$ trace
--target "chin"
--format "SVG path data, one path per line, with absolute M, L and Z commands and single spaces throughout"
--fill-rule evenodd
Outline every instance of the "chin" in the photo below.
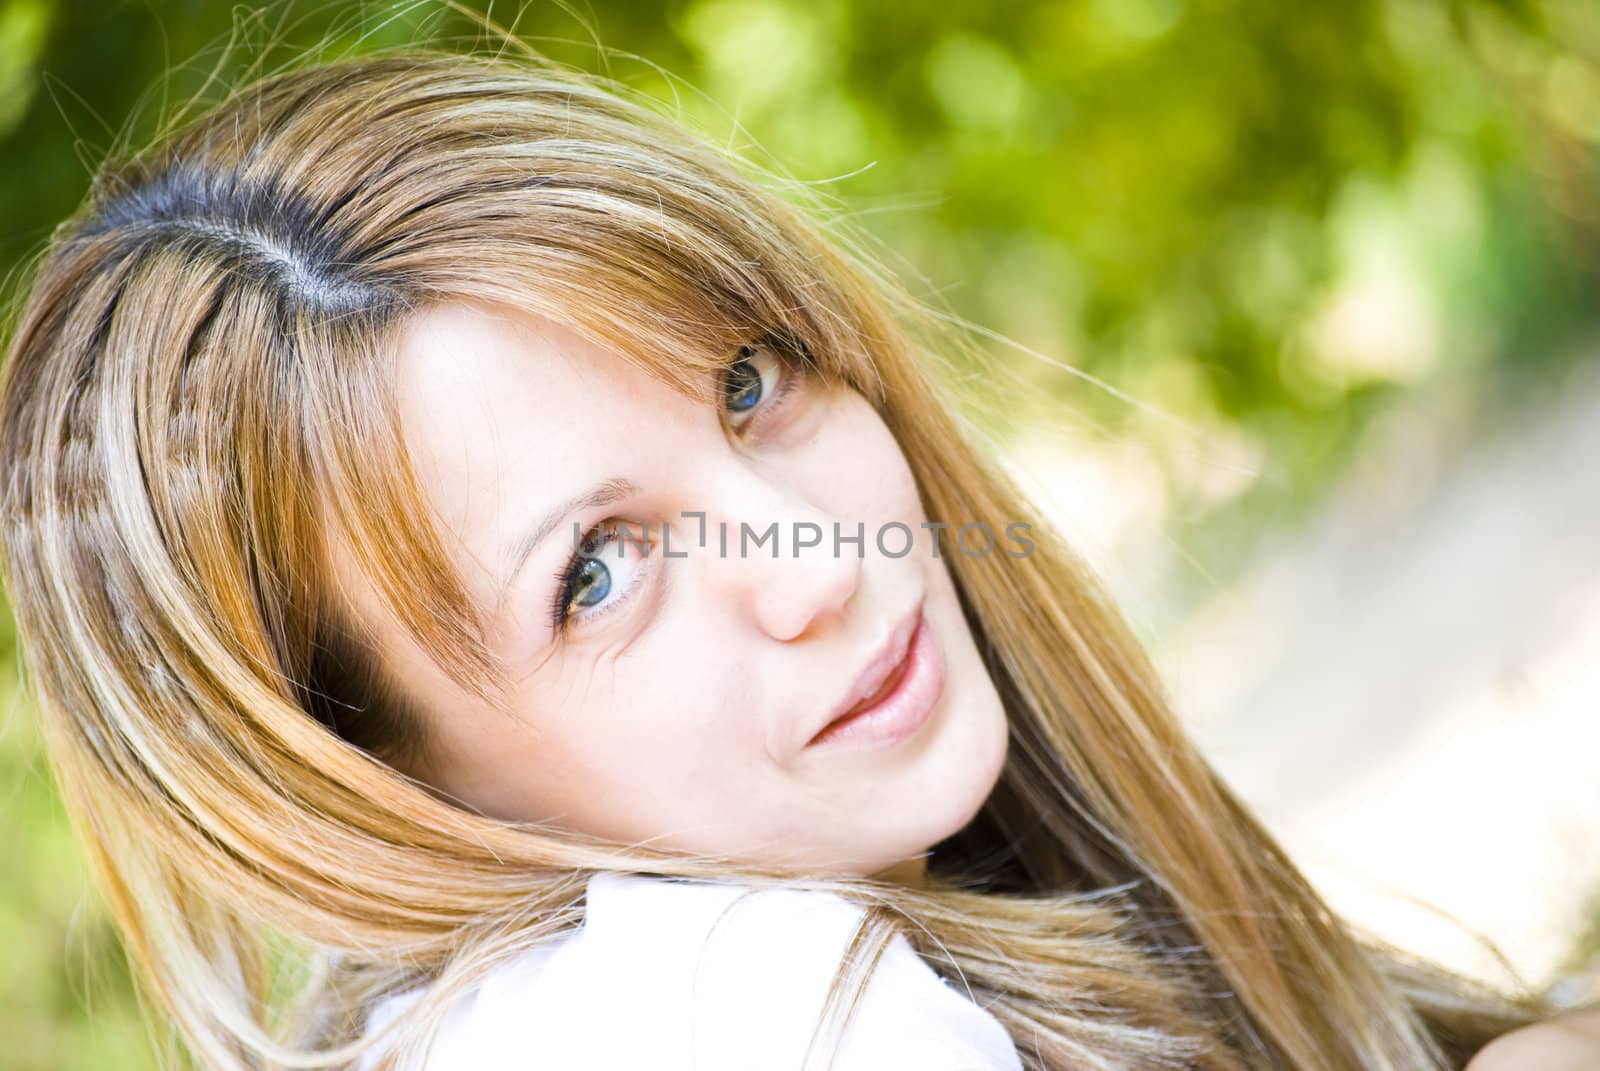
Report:
M 945 817 L 944 828 L 934 843 L 956 833 L 975 818 L 997 784 L 1008 755 L 1010 728 L 998 695 L 991 690 L 989 694 L 992 703 L 975 720 L 977 728 L 964 751 L 965 765 L 959 777 L 953 778 L 948 787 L 948 797 L 938 810 Z
M 892 856 L 884 865 L 922 853 L 958 832 L 975 819 L 997 783 L 1008 753 L 1009 727 L 999 700 L 995 695 L 991 709 L 973 713 L 971 732 L 951 742 L 948 751 L 960 765 L 933 770 L 914 801 L 906 801 L 904 814 L 915 815 L 914 828 L 901 830 L 896 838 L 899 855 Z
M 858 876 L 876 876 L 887 871 L 901 872 L 916 857 L 925 856 L 934 846 L 960 831 L 978 815 L 997 783 L 1007 755 L 1010 730 L 997 694 L 989 691 L 990 702 L 975 710 L 972 703 L 963 703 L 959 720 L 941 726 L 949 737 L 938 741 L 923 764 L 903 783 L 875 795 L 871 803 L 858 806 L 862 822 L 853 824 L 854 847 L 846 850 L 835 844 L 832 849 L 822 847 L 822 868 Z

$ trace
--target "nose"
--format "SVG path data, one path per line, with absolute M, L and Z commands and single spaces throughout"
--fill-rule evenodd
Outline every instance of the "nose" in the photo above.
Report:
M 744 608 L 759 628 L 778 641 L 790 641 L 827 626 L 828 619 L 840 616 L 862 582 L 865 549 L 871 537 L 856 541 L 857 522 L 820 507 L 804 491 L 740 458 L 730 458 L 701 488 L 715 488 L 697 509 L 704 510 L 704 547 L 698 545 L 699 520 L 690 516 L 685 525 L 692 549 L 716 595 Z

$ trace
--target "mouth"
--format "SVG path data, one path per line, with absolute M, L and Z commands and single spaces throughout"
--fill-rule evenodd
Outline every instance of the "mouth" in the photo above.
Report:
M 849 691 L 810 740 L 807 747 L 845 739 L 881 742 L 905 738 L 923 724 L 943 689 L 944 666 L 941 646 L 920 602 L 901 620 L 869 659 Z

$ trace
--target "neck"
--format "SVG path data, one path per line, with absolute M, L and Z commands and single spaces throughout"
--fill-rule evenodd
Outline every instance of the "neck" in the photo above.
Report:
M 911 886 L 919 886 L 923 884 L 926 876 L 927 862 L 927 855 L 920 855 L 903 861 L 870 876 L 877 880 Z

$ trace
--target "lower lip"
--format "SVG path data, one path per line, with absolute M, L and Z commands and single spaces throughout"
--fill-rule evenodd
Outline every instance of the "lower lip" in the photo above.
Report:
M 873 705 L 858 712 L 845 720 L 834 723 L 813 738 L 809 746 L 850 743 L 884 745 L 904 740 L 918 731 L 926 722 L 944 690 L 946 665 L 937 634 L 924 614 L 920 619 L 910 644 L 902 675 L 894 689 Z

